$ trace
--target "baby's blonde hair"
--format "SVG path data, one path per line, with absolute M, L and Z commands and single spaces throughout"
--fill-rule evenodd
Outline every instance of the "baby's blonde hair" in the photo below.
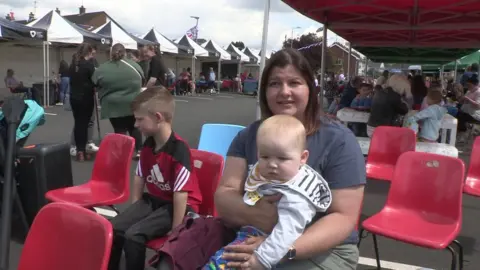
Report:
M 283 139 L 286 137 L 291 138 L 296 147 L 302 150 L 306 150 L 306 131 L 304 126 L 301 121 L 296 118 L 292 116 L 286 115 L 275 115 L 270 117 L 263 121 L 259 128 L 257 132 L 257 143 L 259 138 L 269 137 L 272 135 L 276 136 L 279 139 Z
M 400 95 L 405 97 L 410 98 L 412 97 L 411 88 L 411 84 L 407 77 L 403 75 L 399 74 L 393 74 L 387 81 L 386 85 L 391 88 Z

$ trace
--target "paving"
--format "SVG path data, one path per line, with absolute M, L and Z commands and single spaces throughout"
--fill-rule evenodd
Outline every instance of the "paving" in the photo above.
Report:
M 205 123 L 226 123 L 242 125 L 247 125 L 255 120 L 256 108 L 256 99 L 252 97 L 225 93 L 219 95 L 208 95 L 192 97 L 185 96 L 177 97 L 177 105 L 173 129 L 181 136 L 186 139 L 192 148 L 197 147 L 201 126 Z M 448 269 L 451 256 L 448 251 L 433 251 L 409 245 L 379 237 L 380 254 L 384 269 L 393 269 L 397 270 L 425 268 L 436 269 Z M 476 198 L 465 195 L 463 199 L 463 221 L 462 232 L 457 239 L 463 244 L 465 252 L 465 269 L 477 269 L 480 264 L 480 228 L 478 224 L 480 220 L 480 198 Z M 70 112 L 64 110 L 59 106 L 46 109 L 46 124 L 36 129 L 29 139 L 28 144 L 68 142 L 73 125 L 73 118 Z M 362 219 L 378 212 L 384 206 L 389 188 L 389 184 L 382 181 L 369 180 L 367 186 L 362 213 Z M 358 269 L 375 269 L 373 246 L 370 236 L 362 242 L 360 251 L 361 259 Z M 93 166 L 93 162 L 80 163 L 72 161 L 74 184 L 78 185 L 89 179 Z M 10 269 L 17 269 L 22 246 L 16 242 L 12 241 L 10 259 L 11 263 Z M 114 132 L 108 120 L 100 120 L 101 134 Z M 121 210 L 125 208 L 128 203 L 118 206 Z M 98 136 L 95 128 L 94 140 L 97 140 Z M 132 175 L 137 162 L 133 162 Z M 468 153 L 465 153 L 462 158 L 468 159 Z

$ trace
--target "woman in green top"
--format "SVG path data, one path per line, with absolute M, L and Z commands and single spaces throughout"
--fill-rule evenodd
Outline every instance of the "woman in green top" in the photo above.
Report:
M 139 65 L 130 59 L 125 58 L 126 52 L 125 47 L 121 44 L 117 43 L 111 48 L 110 61 L 106 62 L 99 67 L 95 72 L 92 79 L 97 86 L 97 90 L 99 95 L 101 106 L 101 119 L 109 118 L 115 133 L 128 134 L 134 138 L 137 152 L 137 157 L 142 145 L 142 136 L 138 129 L 134 128 L 135 119 L 131 110 L 130 105 L 133 100 L 141 91 L 142 81 L 144 77 L 143 71 Z

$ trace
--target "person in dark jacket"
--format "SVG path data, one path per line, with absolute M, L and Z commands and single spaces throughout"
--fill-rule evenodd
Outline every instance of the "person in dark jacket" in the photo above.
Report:
M 352 102 L 357 95 L 359 93 L 357 92 L 358 88 L 362 82 L 362 78 L 358 76 L 355 76 L 345 87 L 343 91 L 342 96 L 339 103 L 338 109 L 343 109 L 341 108 L 349 107 Z
M 75 58 L 70 67 L 70 86 L 71 90 L 70 97 L 70 102 L 74 118 L 74 130 L 75 142 L 77 150 L 77 160 L 82 161 L 90 159 L 90 154 L 86 152 L 88 124 L 92 116 L 94 107 L 94 99 L 95 93 L 94 89 L 95 85 L 92 81 L 92 76 L 95 70 L 94 62 L 92 61 L 94 49 L 90 44 L 84 43 L 79 48 Z
M 69 95 L 70 80 L 69 75 L 69 67 L 68 63 L 64 60 L 61 60 L 59 66 L 59 74 L 60 82 L 59 93 L 60 103 L 62 103 L 58 105 L 62 105 L 64 104 L 66 100 L 67 94 Z
M 370 110 L 370 115 L 369 119 L 367 123 L 367 135 L 371 137 L 375 128 L 379 126 L 394 126 L 398 115 L 405 115 L 409 110 L 409 106 L 402 99 L 401 95 L 395 91 L 392 87 L 388 87 L 381 90 L 376 90 L 373 98 L 372 103 Z

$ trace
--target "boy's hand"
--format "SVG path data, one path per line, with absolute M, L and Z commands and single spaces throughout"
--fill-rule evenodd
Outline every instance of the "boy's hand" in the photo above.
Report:
M 254 254 L 252 255 L 251 255 L 248 261 L 242 264 L 241 269 L 252 270 L 263 270 L 265 269 L 258 259 L 256 255 Z

